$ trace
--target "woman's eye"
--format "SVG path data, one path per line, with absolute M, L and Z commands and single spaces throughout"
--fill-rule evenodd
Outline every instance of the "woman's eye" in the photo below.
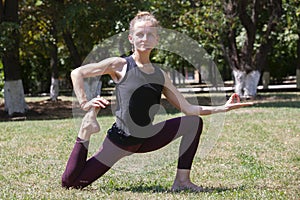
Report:
M 149 37 L 154 37 L 154 34 L 153 33 L 149 33 L 148 36 Z
M 145 35 L 142 33 L 137 33 L 137 35 L 136 33 L 137 37 L 141 38 Z

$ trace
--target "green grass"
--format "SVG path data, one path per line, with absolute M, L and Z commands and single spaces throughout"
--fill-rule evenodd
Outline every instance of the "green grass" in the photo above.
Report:
M 293 93 L 278 99 L 273 99 L 271 93 L 269 101 L 263 101 L 255 106 L 226 113 L 224 127 L 220 127 L 220 133 L 212 150 L 203 158 L 197 154 L 193 165 L 192 178 L 194 182 L 205 187 L 207 191 L 202 193 L 185 192 L 173 193 L 169 191 L 175 174 L 176 166 L 177 141 L 159 153 L 171 152 L 172 156 L 144 155 L 135 155 L 124 161 L 88 187 L 82 190 L 66 189 L 61 188 L 60 181 L 69 154 L 72 149 L 76 135 L 76 124 L 80 121 L 75 119 L 37 121 L 0 122 L 0 189 L 0 199 L 148 199 L 283 199 L 300 199 L 300 102 L 299 93 Z M 101 133 L 92 137 L 90 156 L 97 150 L 106 131 L 113 121 L 113 116 L 98 117 L 102 127 Z M 139 163 L 136 173 L 132 171 L 121 171 L 121 167 L 134 165 Z M 204 117 L 205 124 L 203 138 L 207 137 L 210 117 Z M 158 121 L 179 115 L 178 113 L 158 116 Z

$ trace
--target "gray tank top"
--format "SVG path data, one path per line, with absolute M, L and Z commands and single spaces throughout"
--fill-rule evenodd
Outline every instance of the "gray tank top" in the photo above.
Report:
M 130 56 L 125 58 L 127 62 L 127 68 L 126 73 L 124 77 L 116 86 L 116 104 L 117 104 L 115 112 L 116 118 L 116 123 L 117 127 L 123 130 L 128 135 L 140 138 L 144 138 L 149 137 L 146 132 L 151 126 L 155 115 L 159 109 L 162 92 L 164 85 L 165 81 L 164 76 L 160 68 L 154 65 L 154 72 L 149 74 L 141 71 L 136 64 L 132 56 Z

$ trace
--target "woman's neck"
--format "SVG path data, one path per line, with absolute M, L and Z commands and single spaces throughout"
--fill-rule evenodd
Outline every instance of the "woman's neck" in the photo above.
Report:
M 142 53 L 134 52 L 133 55 L 133 57 L 136 63 L 138 64 L 145 65 L 143 64 L 148 64 L 152 63 L 150 61 L 149 55 L 151 54 L 146 53 Z
M 139 54 L 135 52 L 133 55 L 133 58 L 139 69 L 145 73 L 149 74 L 154 72 L 155 70 L 150 61 L 149 54 Z

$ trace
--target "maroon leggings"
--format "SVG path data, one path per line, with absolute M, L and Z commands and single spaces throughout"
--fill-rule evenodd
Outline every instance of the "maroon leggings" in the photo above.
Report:
M 106 137 L 104 140 L 102 145 L 99 150 L 94 156 L 87 160 L 88 148 L 89 142 L 77 138 L 75 145 L 67 163 L 66 169 L 62 176 L 62 186 L 68 188 L 70 187 L 75 188 L 83 188 L 90 184 L 108 171 L 117 161 L 126 156 L 136 153 L 144 153 L 156 150 L 163 147 L 178 137 L 182 136 L 179 152 L 179 156 L 177 168 L 180 169 L 191 169 L 193 159 L 197 150 L 202 129 L 203 123 L 201 118 L 197 116 L 185 116 L 168 120 L 154 125 L 154 127 L 159 127 L 159 132 L 156 134 L 148 138 L 141 144 L 126 146 L 122 146 L 114 144 Z

